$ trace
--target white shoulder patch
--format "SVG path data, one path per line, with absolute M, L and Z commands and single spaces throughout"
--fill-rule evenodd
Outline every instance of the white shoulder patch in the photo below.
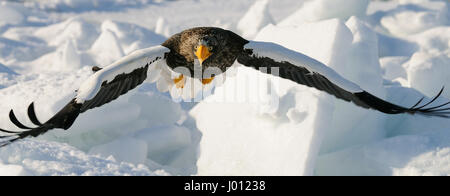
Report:
M 303 67 L 309 70 L 309 71 L 318 73 L 322 75 L 336 85 L 347 91 L 355 93 L 364 91 L 356 84 L 344 78 L 335 71 L 329 67 L 318 61 L 312 58 L 301 53 L 290 50 L 284 47 L 274 43 L 266 42 L 261 42 L 252 41 L 244 46 L 244 49 L 249 49 L 253 50 L 253 55 L 260 57 L 267 57 L 272 59 L 278 62 L 288 62 L 294 65 Z
M 155 64 L 159 60 L 164 58 L 165 53 L 170 52 L 170 50 L 163 46 L 156 46 L 152 47 L 135 51 L 130 54 L 107 66 L 90 77 L 84 82 L 82 84 L 78 90 L 76 98 L 76 103 L 83 103 L 88 100 L 93 99 L 100 89 L 103 82 L 112 81 L 117 75 L 130 73 L 134 70 L 144 67 L 148 64 Z

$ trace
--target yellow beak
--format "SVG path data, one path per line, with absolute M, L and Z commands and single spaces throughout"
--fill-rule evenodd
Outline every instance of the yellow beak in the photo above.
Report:
M 199 60 L 200 62 L 201 63 L 202 63 L 208 58 L 212 55 L 211 54 L 207 47 L 203 45 L 201 45 L 197 48 L 197 52 L 196 50 L 195 54 Z

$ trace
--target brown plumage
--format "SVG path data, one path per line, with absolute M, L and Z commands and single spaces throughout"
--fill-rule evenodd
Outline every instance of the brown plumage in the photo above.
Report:
M 194 75 L 194 65 L 197 58 L 194 54 L 195 48 L 202 39 L 209 45 L 214 46 L 211 56 L 203 62 L 201 70 L 204 71 L 210 67 L 214 67 L 218 68 L 224 73 L 235 61 L 242 52 L 244 45 L 250 42 L 230 31 L 218 28 L 210 27 L 200 27 L 186 30 L 173 36 L 163 43 L 162 45 L 170 49 L 171 51 L 168 55 L 166 60 L 168 66 L 172 68 L 181 67 L 186 67 L 191 71 L 191 75 L 199 79 L 199 76 Z

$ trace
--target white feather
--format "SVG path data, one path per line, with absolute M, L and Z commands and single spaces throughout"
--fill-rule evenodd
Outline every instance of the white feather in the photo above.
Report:
M 363 91 L 358 85 L 344 78 L 335 71 L 322 63 L 316 60 L 301 53 L 290 50 L 282 46 L 273 43 L 267 42 L 260 42 L 252 41 L 245 45 L 244 48 L 253 50 L 253 54 L 259 57 L 268 57 L 278 62 L 288 62 L 292 64 L 297 66 L 301 66 L 309 70 L 309 71 L 318 73 L 322 75 L 336 85 L 347 91 L 354 93 Z
M 103 82 L 111 81 L 117 76 L 121 74 L 125 74 L 130 73 L 134 70 L 144 67 L 150 63 L 156 64 L 158 62 L 153 62 L 157 58 L 161 59 L 164 58 L 164 54 L 170 51 L 168 48 L 161 46 L 157 46 L 148 48 L 135 51 L 129 55 L 124 57 L 108 66 L 97 72 L 85 81 L 80 87 L 77 94 L 76 99 L 76 103 L 83 103 L 88 100 L 93 99 L 100 89 Z

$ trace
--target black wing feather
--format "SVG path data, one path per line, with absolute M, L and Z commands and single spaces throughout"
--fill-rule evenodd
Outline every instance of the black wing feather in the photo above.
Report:
M 9 119 L 10 117 L 11 122 L 19 128 L 24 129 L 31 129 L 31 128 L 24 125 L 19 121 L 18 120 L 13 111 L 14 110 L 10 110 L 9 115 Z
M 147 64 L 146 66 L 136 69 L 130 73 L 117 75 L 112 81 L 103 83 L 99 91 L 93 99 L 86 101 L 82 104 L 76 102 L 76 99 L 72 99 L 69 103 L 50 119 L 46 122 L 42 124 L 37 118 L 34 107 L 34 103 L 31 103 L 28 108 L 28 115 L 31 122 L 38 126 L 34 128 L 29 127 L 21 123 L 17 118 L 12 109 L 10 112 L 9 115 L 11 122 L 19 128 L 26 130 L 21 132 L 4 130 L 5 129 L 0 129 L 0 131 L 10 135 L 0 136 L 0 147 L 8 145 L 15 141 L 31 136 L 36 137 L 52 129 L 59 128 L 67 130 L 74 122 L 80 113 L 82 113 L 90 109 L 96 108 L 108 103 L 116 99 L 121 95 L 126 93 L 144 82 L 147 76 L 148 68 L 150 64 Z
M 119 97 L 120 95 L 125 93 L 133 89 L 144 82 L 147 76 L 147 72 L 149 65 L 147 64 L 146 66 L 137 69 L 130 73 L 117 75 L 111 82 L 104 82 L 100 90 L 94 98 L 85 102 L 81 108 L 81 112 L 84 112 L 95 107 L 99 107 L 112 101 Z M 123 85 L 123 88 L 120 87 Z
M 389 114 L 400 114 L 404 113 L 413 114 L 419 114 L 427 116 L 435 116 L 439 117 L 450 118 L 450 108 L 442 108 L 445 106 L 450 105 L 450 102 L 437 106 L 425 108 L 433 103 L 442 95 L 444 88 L 430 101 L 423 105 L 419 106 L 425 98 L 420 99 L 415 105 L 410 108 L 407 108 L 390 103 L 379 98 L 365 91 L 356 93 L 354 93 L 347 91 L 333 83 L 324 76 L 318 73 L 312 72 L 302 66 L 298 66 L 285 61 L 283 62 L 278 62 L 268 57 L 262 57 L 254 55 L 252 49 L 247 49 L 237 58 L 238 62 L 246 66 L 259 70 L 269 70 L 267 74 L 271 74 L 270 72 L 271 68 L 278 68 L 279 77 L 293 81 L 300 84 L 315 88 L 333 95 L 337 98 L 345 101 L 352 102 L 358 106 L 369 109 L 374 109 Z
M 38 126 L 42 126 L 42 125 L 38 119 L 37 118 L 37 117 L 35 113 L 34 106 L 34 102 L 33 102 L 29 105 L 28 110 L 27 112 L 30 119 L 32 123 Z

